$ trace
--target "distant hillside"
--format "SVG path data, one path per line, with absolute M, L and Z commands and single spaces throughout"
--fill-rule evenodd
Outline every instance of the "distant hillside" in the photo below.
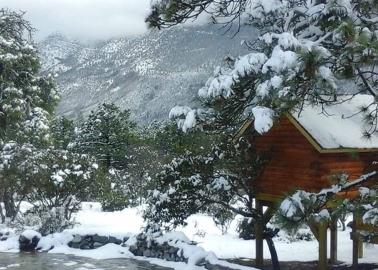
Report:
M 155 120 L 166 120 L 170 108 L 175 105 L 188 104 L 193 104 L 198 90 L 212 73 L 215 66 L 219 65 L 226 54 L 236 56 L 248 52 L 241 45 L 241 40 L 253 37 L 252 31 L 242 31 L 236 38 L 230 38 L 230 34 L 226 35 L 216 26 L 203 26 L 186 28 L 178 27 L 163 31 L 153 31 L 141 37 L 128 39 L 124 38 L 116 39 L 92 46 L 84 45 L 58 34 L 52 35 L 38 45 L 42 59 L 44 72 L 57 73 L 57 81 L 61 92 L 62 98 L 57 110 L 59 114 L 75 118 L 85 115 L 98 104 L 104 102 L 113 102 L 123 107 L 131 110 L 133 119 L 142 124 Z

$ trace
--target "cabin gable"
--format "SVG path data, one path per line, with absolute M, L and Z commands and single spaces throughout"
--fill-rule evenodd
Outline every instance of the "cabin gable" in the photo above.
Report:
M 260 196 L 281 197 L 286 195 L 298 189 L 302 189 L 307 191 L 316 192 L 328 187 L 337 181 L 337 174 L 346 173 L 352 179 L 359 177 L 370 168 L 376 153 L 337 152 L 328 153 L 319 151 L 314 141 L 301 130 L 289 116 L 285 116 L 276 123 L 268 133 L 251 138 L 258 151 L 264 152 L 268 156 L 269 160 L 265 166 L 260 177 L 252 184 Z

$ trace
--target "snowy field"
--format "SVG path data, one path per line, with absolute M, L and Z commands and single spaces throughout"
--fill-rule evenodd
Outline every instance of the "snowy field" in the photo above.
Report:
M 133 256 L 127 248 L 112 244 L 109 244 L 95 250 L 81 250 L 69 248 L 66 244 L 72 238 L 72 234 L 89 234 L 110 235 L 122 238 L 125 236 L 131 236 L 139 233 L 144 225 L 140 208 L 129 208 L 122 211 L 114 212 L 102 212 L 99 204 L 95 203 L 85 203 L 81 211 L 76 214 L 76 222 L 78 223 L 73 229 L 67 230 L 62 233 L 42 238 L 40 245 L 48 248 L 52 244 L 56 247 L 48 252 L 53 253 L 61 253 L 87 257 L 97 259 L 122 258 L 132 258 Z M 237 237 L 236 229 L 237 221 L 232 222 L 226 234 L 222 234 L 221 230 L 216 227 L 211 217 L 203 215 L 193 215 L 188 220 L 188 225 L 177 230 L 185 234 L 190 240 L 195 241 L 206 251 L 213 253 L 220 259 L 245 258 L 251 259 L 255 257 L 254 240 L 242 240 Z M 280 233 L 280 237 L 274 239 L 280 261 L 312 261 L 317 260 L 317 241 L 301 241 L 289 242 L 288 238 L 284 233 Z M 339 231 L 339 250 L 338 252 L 339 260 L 350 264 L 352 259 L 352 242 L 349 238 L 350 230 L 343 232 Z M 374 263 L 378 263 L 378 245 L 365 245 L 364 254 L 364 258 L 359 262 Z M 18 252 L 18 246 L 17 237 L 11 237 L 6 241 L 0 242 L 0 252 Z M 166 262 L 158 259 L 150 259 L 145 258 L 145 260 L 158 265 L 170 267 L 177 269 L 185 269 L 185 265 L 181 263 Z M 269 260 L 270 256 L 267 245 L 265 246 L 264 253 L 265 258 Z M 252 269 L 254 268 L 241 267 L 238 269 Z M 204 269 L 199 267 L 196 269 Z

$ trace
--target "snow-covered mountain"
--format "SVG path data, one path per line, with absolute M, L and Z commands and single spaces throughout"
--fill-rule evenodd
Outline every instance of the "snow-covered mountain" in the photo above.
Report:
M 131 110 L 133 119 L 140 123 L 146 123 L 153 120 L 166 120 L 169 110 L 176 105 L 193 104 L 198 90 L 212 73 L 215 67 L 220 64 L 225 55 L 237 56 L 248 52 L 241 44 L 241 40 L 254 37 L 250 30 L 243 30 L 233 39 L 217 26 L 208 25 L 186 28 L 178 27 L 162 31 L 153 31 L 143 36 L 135 38 L 120 38 L 94 45 L 86 45 L 70 40 L 59 34 L 52 35 L 39 44 L 40 55 L 42 59 L 43 71 L 57 74 L 56 78 L 62 98 L 57 110 L 58 114 L 65 115 L 72 118 L 76 118 L 86 114 L 100 103 L 105 102 L 113 102 L 120 106 Z

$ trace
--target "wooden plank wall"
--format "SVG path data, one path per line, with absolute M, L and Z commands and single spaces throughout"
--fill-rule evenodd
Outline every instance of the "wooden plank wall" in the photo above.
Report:
M 350 180 L 360 176 L 371 169 L 371 164 L 373 160 L 378 160 L 377 153 L 319 153 L 308 141 L 294 125 L 290 122 L 288 118 L 284 117 L 266 134 L 254 138 L 253 144 L 260 150 L 268 153 L 270 160 L 259 179 L 253 183 L 257 192 L 274 195 L 284 195 L 299 189 L 316 192 L 331 185 L 332 181 L 332 175 L 344 172 L 348 174 Z

